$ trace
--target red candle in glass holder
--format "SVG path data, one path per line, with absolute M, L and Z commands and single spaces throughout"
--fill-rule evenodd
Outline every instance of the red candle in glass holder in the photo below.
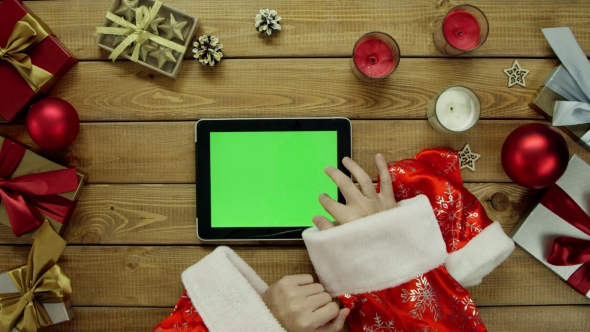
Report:
M 448 14 L 443 23 L 443 32 L 448 42 L 454 47 L 461 50 L 468 50 L 477 46 L 480 35 L 480 26 L 476 18 L 472 15 L 466 12 L 456 11 Z
M 371 80 L 384 78 L 391 74 L 396 68 L 399 63 L 400 54 L 398 45 L 392 37 L 387 34 L 382 32 L 374 31 L 363 35 L 355 44 L 353 49 L 352 66 L 353 72 L 359 79 L 371 81 Z
M 384 41 L 377 39 L 369 39 L 360 43 L 355 50 L 354 55 L 354 60 L 356 65 L 361 72 L 370 77 L 383 77 L 390 73 L 394 67 L 394 55 L 392 49 Z
M 479 8 L 471 5 L 460 5 L 450 9 L 442 20 L 437 21 L 433 36 L 436 47 L 444 54 L 449 55 L 459 55 L 478 48 L 484 43 L 487 38 L 489 31 L 489 24 L 485 15 Z

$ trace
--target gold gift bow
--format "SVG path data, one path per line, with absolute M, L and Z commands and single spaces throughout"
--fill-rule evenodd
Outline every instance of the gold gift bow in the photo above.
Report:
M 97 33 L 106 34 L 128 36 L 113 51 L 109 57 L 114 62 L 116 59 L 131 43 L 136 42 L 131 61 L 138 62 L 141 45 L 151 40 L 161 45 L 184 54 L 186 47 L 177 43 L 171 41 L 152 33 L 146 30 L 160 9 L 163 2 L 156 0 L 152 8 L 148 9 L 145 5 L 138 8 L 136 12 L 136 23 L 135 25 L 116 15 L 110 12 L 106 13 L 106 18 L 120 25 L 122 27 L 96 27 Z
M 72 292 L 70 280 L 55 263 L 65 248 L 66 243 L 52 228 L 46 219 L 36 237 L 29 254 L 27 265 L 7 272 L 20 293 L 0 294 L 0 326 L 2 331 L 10 331 L 14 326 L 21 332 L 34 332 L 41 327 L 52 325 L 52 321 L 42 303 L 62 303 L 64 296 L 69 296 Z
M 0 47 L 0 61 L 4 60 L 11 64 L 20 74 L 35 93 L 39 92 L 45 84 L 53 78 L 53 75 L 40 67 L 33 65 L 31 59 L 25 52 L 39 43 L 52 33 L 50 29 L 32 16 L 28 13 L 16 23 L 5 48 Z

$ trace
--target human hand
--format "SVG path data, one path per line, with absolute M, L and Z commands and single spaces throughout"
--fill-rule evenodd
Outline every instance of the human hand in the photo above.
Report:
M 393 192 L 391 179 L 386 162 L 382 154 L 376 154 L 375 161 L 378 169 L 380 180 L 380 193 L 377 193 L 370 177 L 359 165 L 350 158 L 346 157 L 342 160 L 343 164 L 351 173 L 359 184 L 360 190 L 355 186 L 351 179 L 338 169 L 330 166 L 326 167 L 325 171 L 330 178 L 337 184 L 346 201 L 346 205 L 340 203 L 332 199 L 326 194 L 320 194 L 319 200 L 324 209 L 335 219 L 337 223 L 343 224 L 349 222 L 380 212 L 393 208 L 397 206 Z M 314 216 L 313 221 L 320 231 L 335 227 L 333 223 L 323 216 Z
M 262 296 L 264 302 L 281 325 L 289 332 L 337 332 L 342 330 L 346 318 L 350 311 L 346 308 L 342 309 L 332 300 L 331 296 L 326 292 L 321 284 L 313 282 L 313 277 L 310 275 L 296 275 L 286 276 L 268 288 Z

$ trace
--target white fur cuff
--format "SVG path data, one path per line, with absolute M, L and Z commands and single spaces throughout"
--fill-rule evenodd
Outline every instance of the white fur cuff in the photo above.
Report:
M 499 265 L 511 254 L 515 247 L 514 243 L 504 232 L 501 226 L 498 222 L 494 222 L 477 235 L 462 248 L 448 256 L 446 262 L 446 267 L 449 273 L 464 287 L 469 287 L 477 285 L 481 283 L 483 278 Z
M 285 331 L 263 302 L 261 296 L 266 290 L 268 286 L 254 271 L 251 267 L 238 256 L 234 251 L 227 247 L 221 246 L 182 273 L 182 281 L 194 306 L 210 332 L 247 331 L 274 332 Z
M 393 209 L 369 216 L 328 230 L 320 231 L 315 227 L 303 231 L 303 237 L 316 272 L 325 289 L 334 297 L 345 294 L 357 294 L 394 287 L 443 264 L 447 255 L 446 248 L 430 204 L 426 196 L 420 195 L 414 198 L 398 202 L 398 207 Z

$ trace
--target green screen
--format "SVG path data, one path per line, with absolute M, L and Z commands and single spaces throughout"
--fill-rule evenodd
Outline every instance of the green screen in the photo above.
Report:
M 326 165 L 337 167 L 337 131 L 294 131 L 292 132 L 214 132 L 210 134 L 211 190 L 211 227 L 303 227 L 312 226 L 312 217 L 319 214 L 329 217 L 317 200 L 320 193 L 326 193 L 337 200 L 337 187 L 324 172 Z

